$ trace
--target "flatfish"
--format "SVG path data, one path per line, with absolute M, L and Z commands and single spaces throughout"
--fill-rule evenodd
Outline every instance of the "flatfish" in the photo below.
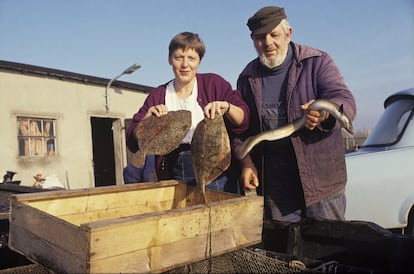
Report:
M 199 122 L 194 132 L 191 143 L 191 159 L 196 181 L 196 187 L 193 198 L 191 201 L 191 205 L 206 203 L 205 194 L 205 186 L 211 183 L 225 171 L 230 166 L 231 160 L 231 151 L 229 138 L 224 121 L 223 116 L 219 115 L 212 119 L 205 119 Z
M 145 164 L 145 155 L 149 154 L 152 155 L 164 155 L 169 153 L 179 146 L 191 127 L 191 112 L 186 110 L 179 110 L 177 111 L 169 111 L 166 115 L 162 115 L 160 118 L 153 115 L 141 121 L 136 128 L 136 137 L 138 142 L 139 150 L 132 155 L 131 161 L 134 166 L 141 167 Z

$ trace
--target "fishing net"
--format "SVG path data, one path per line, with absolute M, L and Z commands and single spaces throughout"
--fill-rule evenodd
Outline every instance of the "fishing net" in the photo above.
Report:
M 293 259 L 288 261 L 281 260 L 273 257 L 267 256 L 265 250 L 248 248 L 242 248 L 225 254 L 200 261 L 180 267 L 174 269 L 164 273 L 172 274 L 177 273 L 315 273 L 315 271 L 311 271 L 306 268 L 305 264 L 298 260 Z
M 325 272 L 307 268 L 303 262 L 298 260 L 294 257 L 284 257 L 283 260 L 275 258 L 267 251 L 260 249 L 243 248 L 221 255 L 173 269 L 162 273 L 167 274 L 182 274 L 187 273 L 191 274 L 212 273 L 283 273 L 287 274 L 292 273 L 337 273 L 332 271 Z M 25 273 L 38 274 L 52 274 L 56 273 L 40 265 L 36 264 L 23 266 L 0 270 L 0 273 L 5 274 L 21 274 Z

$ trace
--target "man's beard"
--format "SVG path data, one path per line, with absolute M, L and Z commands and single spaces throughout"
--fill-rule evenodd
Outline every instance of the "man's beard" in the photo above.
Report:
M 284 53 L 276 54 L 278 55 L 273 58 L 270 58 L 266 57 L 264 53 L 259 56 L 259 58 L 262 64 L 268 68 L 272 69 L 279 66 L 285 61 L 287 54 L 287 49 Z

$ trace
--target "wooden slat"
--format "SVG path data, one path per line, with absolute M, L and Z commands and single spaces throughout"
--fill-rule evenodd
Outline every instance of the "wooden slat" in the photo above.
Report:
M 31 206 L 47 212 L 56 216 L 63 216 L 73 214 L 93 212 L 104 211 L 110 209 L 127 207 L 145 203 L 147 201 L 151 200 L 155 202 L 161 202 L 165 201 L 172 205 L 176 189 L 173 185 L 172 187 L 168 187 L 152 189 L 135 190 L 127 192 L 118 192 L 103 193 L 91 195 L 84 195 L 76 197 L 53 199 L 30 202 Z
M 185 185 L 182 181 L 176 180 L 168 180 L 164 181 L 143 183 L 130 184 L 119 186 L 105 186 L 93 188 L 80 189 L 66 190 L 59 190 L 47 191 L 36 193 L 25 193 L 11 195 L 15 198 L 21 202 L 31 202 L 44 200 L 63 199 L 74 197 L 96 195 L 101 194 L 126 192 L 141 189 L 139 190 L 149 189 L 160 188 L 182 184 Z
M 240 224 L 244 226 L 252 225 L 255 232 L 259 230 L 255 226 L 262 223 L 262 215 L 260 211 L 262 203 L 262 198 L 258 197 L 254 198 L 250 202 L 242 197 L 240 201 L 237 199 L 228 200 L 209 205 L 200 205 L 174 210 L 151 213 L 120 219 L 101 221 L 84 225 L 86 229 L 91 229 L 91 250 L 93 254 L 90 260 L 96 260 L 117 255 L 123 252 L 129 252 L 133 250 L 138 250 L 146 248 L 150 246 L 156 246 L 179 241 L 216 231 L 221 231 L 225 229 L 234 227 Z M 103 237 L 114 238 L 118 235 L 122 235 L 115 243 L 102 241 Z M 224 214 L 229 217 L 223 217 Z
M 172 201 L 167 201 L 155 202 L 149 201 L 145 204 L 133 205 L 126 207 L 111 208 L 104 210 L 95 211 L 89 212 L 82 212 L 74 214 L 59 216 L 62 219 L 77 226 L 98 221 L 115 219 L 118 218 L 122 218 L 136 215 L 140 215 L 151 212 L 158 211 L 170 210 L 172 207 Z
M 151 253 L 146 250 L 138 250 L 127 253 L 121 255 L 103 259 L 89 263 L 90 273 L 146 273 L 154 272 L 151 269 Z
M 47 239 L 43 239 L 32 233 L 33 230 L 18 226 L 13 226 L 13 231 L 10 235 L 14 234 L 18 236 L 9 238 L 9 248 L 23 255 L 32 261 L 44 266 L 55 271 L 65 273 L 86 273 L 88 265 L 85 256 L 88 252 L 81 247 L 79 249 L 78 254 L 74 254 L 62 248 L 62 244 L 56 244 L 50 243 Z
M 209 234 L 198 235 L 192 238 L 188 238 L 178 241 L 146 248 L 146 249 L 137 250 L 98 260 L 91 262 L 91 272 L 95 273 L 110 272 L 142 273 L 145 272 L 161 272 L 194 262 L 209 258 L 209 256 L 217 256 L 236 249 L 260 243 L 261 239 L 260 229 L 256 229 L 250 225 L 243 224 L 236 227 L 214 232 L 211 234 L 213 246 L 211 254 L 209 251 Z
M 194 238 L 191 238 L 180 241 L 153 247 L 151 251 L 152 258 L 151 263 L 151 272 L 159 272 L 171 269 L 184 265 L 202 260 L 207 259 L 211 256 L 217 256 L 231 251 L 258 243 L 261 241 L 261 233 L 257 233 L 257 230 L 250 225 L 246 225 L 242 229 L 240 225 L 235 227 L 236 230 L 244 230 L 248 234 L 243 234 L 243 237 L 234 233 L 233 227 L 211 233 L 212 250 L 210 254 L 209 245 L 209 234 L 200 235 Z M 237 239 L 245 238 L 245 241 L 234 241 Z
M 14 250 L 23 254 L 34 261 L 52 268 L 57 266 L 60 269 L 67 269 L 68 266 L 80 267 L 85 266 L 86 261 L 85 254 L 89 254 L 89 239 L 87 233 L 79 228 L 64 221 L 58 218 L 24 204 L 13 201 L 10 223 L 9 242 L 9 247 Z M 65 258 L 65 262 L 60 262 L 61 258 Z
M 87 249 L 87 240 L 86 233 L 76 226 L 66 222 L 58 218 L 24 204 L 16 204 L 13 201 L 12 206 L 9 237 L 12 238 L 16 238 L 23 235 L 17 235 L 13 229 L 15 226 L 19 226 L 31 231 L 32 234 L 35 235 L 41 239 L 44 239 L 55 245 L 60 245 L 62 249 L 69 251 L 67 252 L 83 254 Z
M 87 191 L 77 192 L 77 196 L 73 196 L 74 191 L 63 197 L 61 193 L 54 193 L 49 195 L 23 196 L 19 195 L 12 198 L 21 202 L 28 202 L 33 207 L 59 217 L 77 225 L 88 222 L 92 222 L 101 219 L 105 219 L 123 217 L 131 215 L 154 211 L 165 210 L 185 206 L 186 188 L 186 184 L 180 184 L 176 181 L 165 181 L 165 183 L 160 183 L 141 184 L 132 188 L 123 186 L 114 188 L 108 188 L 106 192 Z
M 167 242 L 176 241 L 194 237 L 202 231 L 207 229 L 207 222 L 203 220 L 208 218 L 207 212 L 200 210 L 195 211 L 187 210 L 187 214 L 181 214 L 186 209 L 180 209 L 178 213 L 177 210 L 145 214 L 141 216 L 135 216 L 126 218 L 93 223 L 88 225 L 91 230 L 91 254 L 92 252 L 91 261 L 114 256 L 127 252 L 144 249 L 151 246 L 160 245 Z M 114 239 L 118 237 L 116 241 L 110 242 L 101 240 L 105 238 Z M 200 229 L 201 225 L 205 227 Z

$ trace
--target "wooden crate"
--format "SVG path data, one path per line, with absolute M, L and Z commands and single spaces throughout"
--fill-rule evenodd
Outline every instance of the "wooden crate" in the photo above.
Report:
M 194 190 L 182 182 L 171 180 L 166 181 L 94 188 L 77 190 L 63 190 L 48 192 L 11 195 L 9 244 L 10 248 L 22 254 L 31 260 L 57 272 L 74 273 L 128 273 L 161 272 L 261 242 L 263 206 L 263 196 L 242 196 L 224 192 L 206 191 L 209 203 L 201 205 L 186 206 L 186 202 L 191 196 Z

